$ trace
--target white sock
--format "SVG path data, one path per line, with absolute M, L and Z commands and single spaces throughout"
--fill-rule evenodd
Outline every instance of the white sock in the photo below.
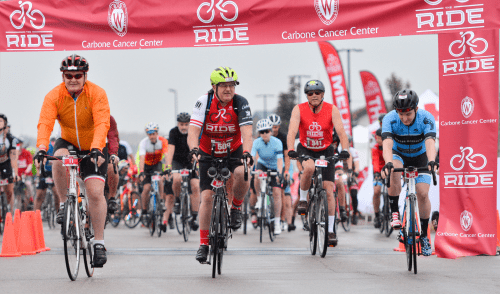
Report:
M 335 216 L 329 216 L 328 219 L 329 224 L 328 228 L 328 232 L 334 232 Z
M 104 245 L 104 240 L 94 240 L 93 243 L 96 244 L 100 244 L 104 246 L 105 244 Z
M 299 195 L 300 193 L 300 201 L 307 201 L 307 198 L 308 190 L 306 190 L 298 189 L 300 190 Z
M 276 226 L 280 226 L 280 221 L 281 221 L 280 217 L 275 217 L 274 221 Z

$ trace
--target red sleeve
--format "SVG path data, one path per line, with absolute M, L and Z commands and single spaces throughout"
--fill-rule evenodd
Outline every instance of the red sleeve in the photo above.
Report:
M 117 155 L 118 150 L 119 146 L 119 134 L 117 129 L 117 125 L 115 120 L 111 115 L 110 118 L 110 127 L 107 136 L 108 141 L 108 145 L 109 151 L 108 149 L 109 154 L 112 154 Z
M 378 145 L 375 145 L 372 149 L 372 157 L 373 173 L 380 173 L 381 171 L 379 163 L 380 160 L 379 155 L 378 149 Z

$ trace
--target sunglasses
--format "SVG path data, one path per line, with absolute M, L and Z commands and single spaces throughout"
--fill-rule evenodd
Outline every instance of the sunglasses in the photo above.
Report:
M 313 94 L 318 95 L 319 95 L 324 92 L 318 91 L 312 91 L 307 93 L 308 96 L 312 96 Z
M 78 80 L 82 78 L 84 74 L 78 74 L 74 75 L 68 74 L 64 74 L 65 78 L 69 80 L 72 80 L 74 77 L 77 81 Z
M 259 134 L 267 134 L 271 131 L 269 130 L 262 130 L 264 131 L 259 131 Z

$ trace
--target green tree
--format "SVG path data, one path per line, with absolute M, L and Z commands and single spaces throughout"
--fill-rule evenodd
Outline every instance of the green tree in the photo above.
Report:
M 278 106 L 274 113 L 280 116 L 281 120 L 281 132 L 288 133 L 288 129 L 292 110 L 296 104 L 297 98 L 297 90 L 299 89 L 299 85 L 292 76 L 290 79 L 289 88 L 287 92 L 283 92 L 279 94 L 278 99 L 279 97 Z
M 392 73 L 390 77 L 386 80 L 386 85 L 388 88 L 391 94 L 391 100 L 393 99 L 392 98 L 397 92 L 406 88 L 406 89 L 410 89 L 411 85 L 409 81 L 405 83 L 404 83 L 402 78 L 398 77 L 395 73 Z M 392 109 L 392 102 L 389 107 Z

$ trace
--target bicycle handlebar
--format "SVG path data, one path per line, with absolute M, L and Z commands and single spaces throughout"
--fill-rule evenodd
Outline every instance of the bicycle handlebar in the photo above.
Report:
M 71 156 L 80 159 L 80 160 L 91 156 L 88 154 L 84 155 L 72 154 L 68 154 L 70 155 L 60 156 L 44 155 L 44 158 L 49 161 L 56 160 L 61 160 L 65 157 Z M 41 176 L 45 178 L 46 177 L 48 176 L 45 170 L 45 165 L 43 161 L 43 159 L 41 163 L 40 161 L 40 167 L 41 165 L 40 172 Z M 97 170 L 97 161 L 96 159 L 94 163 L 96 167 Z
M 402 172 L 405 178 L 404 173 L 408 171 L 409 172 L 415 171 L 419 172 L 423 172 L 428 171 L 428 167 L 421 167 L 417 168 L 413 167 L 409 167 L 405 168 L 393 168 L 391 173 L 391 170 L 386 178 L 387 187 L 390 188 L 390 177 L 392 172 Z M 437 181 L 435 172 L 433 169 L 431 172 L 433 179 L 433 185 L 435 186 L 437 185 Z

